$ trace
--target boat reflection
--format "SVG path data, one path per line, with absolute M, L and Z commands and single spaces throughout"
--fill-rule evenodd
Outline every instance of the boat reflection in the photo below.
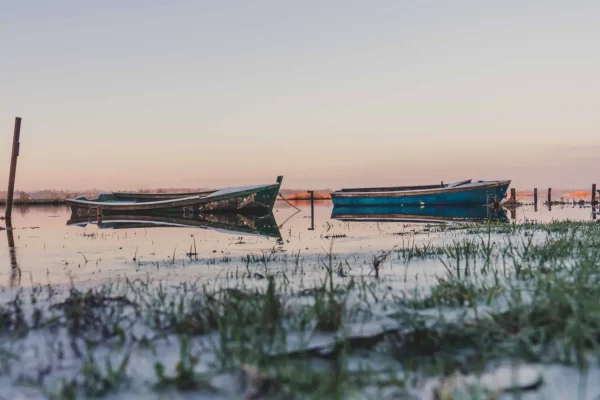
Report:
M 334 207 L 330 218 L 345 221 L 393 222 L 430 223 L 473 222 L 481 222 L 489 220 L 501 222 L 509 222 L 505 209 L 496 209 L 486 206 L 460 207 L 447 207 L 449 206 L 437 207 L 433 206 L 427 207 L 423 206 L 383 207 L 373 206 L 375 207 Z
M 71 218 L 66 225 L 84 227 L 89 224 L 95 224 L 101 229 L 132 229 L 155 228 L 193 228 L 208 229 L 233 234 L 245 234 L 277 238 L 281 239 L 281 235 L 272 212 L 261 214 L 244 214 L 228 213 L 202 214 L 196 215 L 192 218 L 178 218 L 166 215 L 155 214 L 149 215 L 129 214 L 101 216 L 99 218 L 95 216 L 75 218 Z

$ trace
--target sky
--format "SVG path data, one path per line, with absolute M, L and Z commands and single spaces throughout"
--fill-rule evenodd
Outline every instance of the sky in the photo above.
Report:
M 283 187 L 315 189 L 381 185 L 424 184 L 470 179 L 511 179 L 515 188 L 552 187 L 586 188 L 597 180 L 600 161 L 600 55 L 600 1 L 373 1 L 111 1 L 0 1 L 0 185 L 7 185 L 14 117 L 22 117 L 21 143 L 16 190 L 105 188 L 114 190 L 168 187 L 219 187 L 274 182 L 277 175 L 284 175 Z

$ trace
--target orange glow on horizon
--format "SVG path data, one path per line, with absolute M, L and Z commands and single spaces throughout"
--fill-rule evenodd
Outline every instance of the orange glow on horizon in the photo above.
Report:
M 576 191 L 572 193 L 563 193 L 563 196 L 570 197 L 578 198 L 582 198 L 591 197 L 592 195 L 592 193 L 591 192 L 583 191 Z
M 304 192 L 292 192 L 294 193 L 284 195 L 286 196 L 284 197 L 289 200 L 309 200 L 310 198 L 310 193 Z M 317 200 L 327 200 L 331 199 L 330 193 L 322 191 L 315 191 L 314 194 L 314 199 Z

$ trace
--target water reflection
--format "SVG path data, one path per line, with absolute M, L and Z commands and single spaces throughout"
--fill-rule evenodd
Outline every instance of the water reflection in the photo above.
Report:
M 289 253 L 320 254 L 331 244 L 331 237 L 336 237 L 334 252 L 341 254 L 391 248 L 402 243 L 404 233 L 409 234 L 418 229 L 412 222 L 440 220 L 444 221 L 469 218 L 486 219 L 491 211 L 491 217 L 505 222 L 510 216 L 509 210 L 501 210 L 497 213 L 484 207 L 466 209 L 446 208 L 404 208 L 388 210 L 384 208 L 349 210 L 345 216 L 343 207 L 334 210 L 330 201 L 314 201 L 314 211 L 309 200 L 286 203 L 282 201 L 277 202 L 272 213 L 260 218 L 247 215 L 205 215 L 203 219 L 185 220 L 166 217 L 115 216 L 98 222 L 95 216 L 67 222 L 71 215 L 70 208 L 62 206 L 32 206 L 26 214 L 13 213 L 14 237 L 7 236 L 10 242 L 0 241 L 0 255 L 4 262 L 4 270 L 0 270 L 0 287 L 16 284 L 25 285 L 36 283 L 68 284 L 72 281 L 90 281 L 137 273 L 137 269 L 148 272 L 147 266 L 153 263 L 163 263 L 167 260 L 188 260 L 186 253 L 195 241 L 200 258 L 206 259 L 226 257 L 238 260 L 250 254 L 270 253 L 274 247 L 274 241 L 278 241 L 282 249 Z M 536 214 L 533 206 L 523 205 L 515 209 L 515 223 L 534 222 L 544 223 L 556 220 L 591 221 L 591 207 L 556 205 L 550 213 L 545 204 L 539 206 Z M 131 263 L 135 254 L 142 265 Z M 385 222 L 364 222 L 379 217 Z M 21 271 L 29 278 L 19 280 Z M 357 220 L 340 221 L 344 216 Z M 416 238 L 425 241 L 430 240 L 429 236 Z M 314 221 L 314 230 L 308 230 Z
M 9 258 L 9 263 L 11 268 L 10 281 L 10 286 L 20 285 L 21 277 L 21 271 L 18 264 L 17 260 L 16 249 L 15 245 L 14 236 L 12 224 L 10 220 L 6 220 L 6 230 L 8 242 Z
M 490 207 L 483 206 L 467 207 L 430 207 L 405 206 L 401 207 L 334 207 L 330 218 L 339 220 L 350 221 L 404 222 L 418 223 L 471 222 L 493 220 L 503 222 L 507 222 L 508 218 L 505 210 L 501 208 L 496 210 Z
M 110 229 L 163 228 L 167 227 L 178 228 L 194 228 L 209 229 L 234 234 L 248 234 L 268 237 L 281 238 L 280 231 L 272 212 L 260 215 L 246 215 L 227 213 L 203 214 L 197 215 L 192 218 L 178 218 L 170 216 L 156 214 L 150 215 L 127 214 L 96 217 L 87 217 L 71 218 L 66 225 L 84 227 L 90 224 L 96 225 L 101 229 Z

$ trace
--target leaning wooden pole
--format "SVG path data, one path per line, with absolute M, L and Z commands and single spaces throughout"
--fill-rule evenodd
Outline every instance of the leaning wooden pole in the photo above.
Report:
M 11 219 L 14 191 L 14 187 L 16 175 L 17 160 L 19 153 L 20 141 L 21 118 L 16 116 L 15 122 L 11 160 L 9 176 L 9 180 L 7 198 L 7 203 L 5 217 L 7 221 Z

